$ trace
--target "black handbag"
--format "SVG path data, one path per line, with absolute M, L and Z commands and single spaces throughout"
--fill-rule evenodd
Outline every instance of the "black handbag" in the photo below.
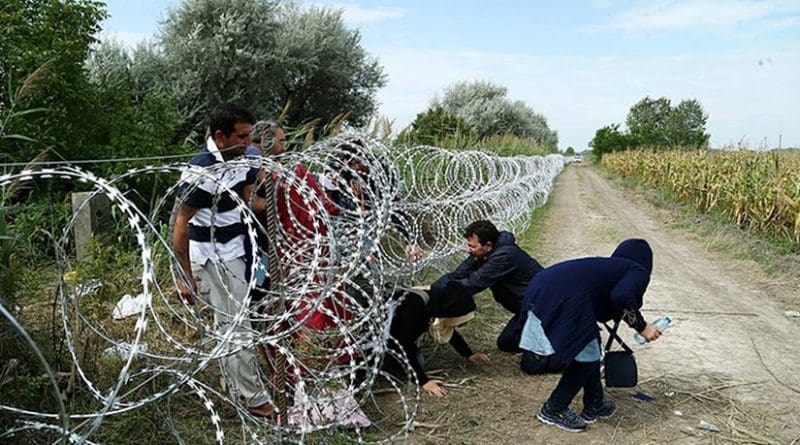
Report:
M 633 351 L 618 335 L 617 331 L 620 321 L 616 320 L 612 329 L 606 322 L 604 324 L 609 333 L 609 338 L 606 344 L 604 356 L 604 376 L 606 387 L 633 387 L 637 385 L 638 381 L 638 371 Z M 615 339 L 620 344 L 623 350 L 615 351 L 610 350 Z

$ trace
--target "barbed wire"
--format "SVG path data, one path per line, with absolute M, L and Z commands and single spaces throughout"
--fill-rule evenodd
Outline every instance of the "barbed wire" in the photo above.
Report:
M 349 129 L 335 137 L 321 141 L 302 152 L 269 157 L 250 157 L 202 168 L 184 163 L 139 167 L 106 180 L 74 165 L 36 165 L 0 177 L 0 188 L 15 183 L 58 181 L 85 183 L 95 194 L 105 196 L 124 219 L 137 247 L 141 272 L 124 292 L 141 295 L 144 308 L 132 322 L 109 322 L 108 302 L 98 298 L 104 277 L 98 276 L 94 285 L 71 278 L 79 267 L 69 254 L 77 219 L 73 216 L 54 243 L 61 280 L 57 287 L 56 308 L 71 366 L 68 385 L 73 393 L 79 388 L 91 401 L 66 404 L 63 376 L 54 371 L 19 317 L 0 305 L 0 313 L 40 361 L 58 403 L 56 411 L 41 411 L 2 400 L 0 410 L 15 417 L 15 427 L 0 434 L 0 441 L 32 435 L 89 444 L 108 420 L 151 407 L 163 413 L 164 422 L 178 443 L 186 443 L 186 430 L 172 417 L 173 404 L 196 405 L 208 418 L 208 433 L 220 445 L 233 430 L 247 443 L 303 443 L 312 437 L 323 442 L 344 425 L 357 443 L 390 443 L 405 438 L 412 427 L 419 402 L 419 387 L 409 362 L 391 338 L 390 329 L 399 291 L 423 278 L 423 271 L 444 269 L 447 260 L 463 250 L 462 228 L 477 219 L 490 219 L 503 230 L 525 231 L 534 210 L 545 202 L 555 177 L 565 165 L 561 155 L 501 157 L 478 151 L 453 151 L 427 146 L 390 147 Z M 214 262 L 210 268 L 230 299 L 226 308 L 213 305 L 202 290 L 193 293 L 194 306 L 177 299 L 175 288 L 189 281 L 174 250 L 169 221 L 175 202 L 199 189 L 212 192 L 210 241 L 216 256 L 225 256 L 226 245 L 214 242 L 216 229 L 232 213 L 241 215 L 252 260 L 244 277 L 225 262 Z M 215 366 L 244 351 L 258 351 L 257 367 L 245 370 L 258 378 L 274 415 L 266 420 L 251 413 L 228 366 Z M 247 203 L 230 180 L 253 171 L 261 172 L 258 184 L 271 180 L 276 186 L 277 233 L 268 234 L 261 215 L 252 212 L 255 196 Z M 181 183 L 168 185 L 149 208 L 141 208 L 121 190 L 143 176 L 173 176 L 181 173 Z M 281 277 L 268 289 L 257 282 L 269 269 L 258 259 L 271 248 L 278 256 Z M 401 372 L 390 373 L 382 365 L 388 357 L 400 364 Z M 237 295 L 231 277 L 246 281 L 246 295 Z M 387 392 L 394 395 L 391 404 L 379 401 Z M 105 347 L 100 367 L 94 353 Z M 279 376 L 278 363 L 287 371 Z

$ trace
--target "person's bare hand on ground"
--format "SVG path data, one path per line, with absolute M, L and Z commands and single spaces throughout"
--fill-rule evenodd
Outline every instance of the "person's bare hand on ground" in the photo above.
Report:
M 264 404 L 259 406 L 253 407 L 248 407 L 248 412 L 253 415 L 257 417 L 269 417 L 274 413 L 274 409 L 269 402 Z
M 438 397 L 444 397 L 447 393 L 446 389 L 442 385 L 442 381 L 438 380 L 430 380 L 422 386 L 425 391 L 429 394 Z
M 490 356 L 486 354 L 480 352 L 476 352 L 469 356 L 468 360 L 473 363 L 482 362 L 486 362 L 490 361 Z

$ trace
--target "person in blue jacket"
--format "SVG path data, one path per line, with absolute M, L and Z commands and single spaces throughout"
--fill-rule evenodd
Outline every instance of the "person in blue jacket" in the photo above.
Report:
M 540 421 L 573 432 L 581 431 L 599 418 L 609 418 L 616 412 L 613 402 L 605 397 L 601 381 L 600 365 L 601 353 L 598 323 L 621 319 L 649 341 L 657 339 L 662 333 L 658 328 L 645 321 L 640 311 L 652 270 L 652 251 L 648 243 L 641 239 L 628 239 L 619 245 L 610 258 L 598 257 L 570 260 L 550 266 L 537 274 L 531 282 L 522 301 L 522 310 L 528 312 L 519 345 L 522 350 L 548 360 L 554 365 L 565 368 L 561 379 L 536 416 Z M 583 388 L 583 410 L 579 415 L 570 409 L 571 401 Z

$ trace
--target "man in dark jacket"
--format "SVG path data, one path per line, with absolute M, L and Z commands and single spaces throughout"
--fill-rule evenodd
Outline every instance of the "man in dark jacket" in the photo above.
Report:
M 600 339 L 597 323 L 621 319 L 649 341 L 657 339 L 661 334 L 659 329 L 645 321 L 639 310 L 643 303 L 643 296 L 649 283 L 652 266 L 652 251 L 646 241 L 632 238 L 621 243 L 610 258 L 597 257 L 572 260 L 553 265 L 542 271 L 531 281 L 521 305 L 527 316 L 519 345 L 522 349 L 566 368 L 558 384 L 537 415 L 542 422 L 573 432 L 585 429 L 587 423 L 612 416 L 615 411 L 614 404 L 604 396 L 600 375 Z M 578 415 L 569 408 L 572 400 L 583 388 L 583 411 Z
M 466 239 L 468 258 L 460 264 L 455 271 L 444 275 L 438 282 L 451 281 L 461 286 L 468 292 L 474 294 L 489 287 L 495 300 L 508 311 L 515 315 L 497 339 L 499 350 L 507 352 L 520 352 L 515 341 L 511 341 L 513 328 L 520 312 L 522 299 L 531 280 L 543 268 L 540 264 L 516 244 L 513 233 L 505 231 L 500 232 L 490 221 L 480 220 L 472 223 L 464 230 L 463 235 Z
M 487 288 L 491 289 L 494 299 L 511 313 L 515 314 L 520 312 L 522 298 L 531 280 L 542 268 L 540 264 L 517 245 L 513 234 L 507 231 L 500 232 L 490 221 L 480 220 L 472 223 L 464 230 L 463 235 L 466 239 L 468 258 L 460 264 L 450 277 L 475 294 Z

